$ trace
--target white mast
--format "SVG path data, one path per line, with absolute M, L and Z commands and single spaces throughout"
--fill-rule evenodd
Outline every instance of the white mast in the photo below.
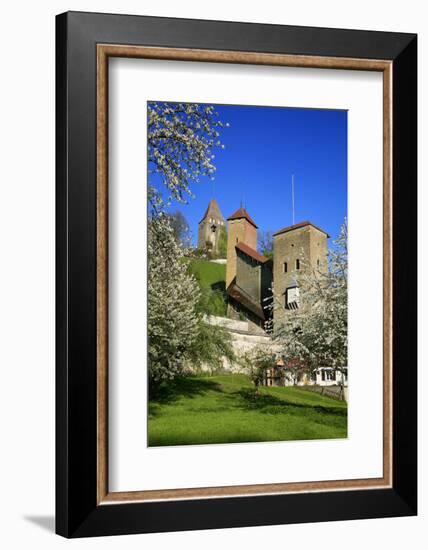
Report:
M 294 194 L 294 174 L 292 174 L 292 223 L 294 226 L 295 222 L 295 211 Z

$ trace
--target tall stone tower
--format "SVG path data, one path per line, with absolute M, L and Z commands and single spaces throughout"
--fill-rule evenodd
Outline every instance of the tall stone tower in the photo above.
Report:
M 230 284 L 236 276 L 237 255 L 235 246 L 239 243 L 242 243 L 248 246 L 255 251 L 257 248 L 257 226 L 254 221 L 245 209 L 241 207 L 228 217 L 227 259 L 226 274 L 226 288 L 228 288 Z
M 226 222 L 215 199 L 211 199 L 205 213 L 198 226 L 198 248 L 217 256 L 219 252 L 219 244 L 222 237 L 226 241 Z
M 304 269 L 304 263 L 309 264 L 322 272 L 326 272 L 328 268 L 327 259 L 327 240 L 330 235 L 307 220 L 300 223 L 284 228 L 274 233 L 274 264 L 273 268 L 274 292 L 278 305 L 278 299 L 281 306 L 274 309 L 274 318 L 281 318 L 291 309 L 299 308 L 299 292 L 296 277 L 300 271 Z

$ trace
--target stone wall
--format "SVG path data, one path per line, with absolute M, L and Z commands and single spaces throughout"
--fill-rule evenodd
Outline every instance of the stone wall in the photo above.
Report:
M 238 250 L 237 252 L 236 266 L 237 270 L 236 281 L 237 286 L 244 290 L 255 302 L 259 303 L 261 300 L 261 265 L 255 260 Z
M 299 273 L 304 270 L 304 263 L 309 262 L 312 266 L 317 267 L 319 262 L 319 268 L 323 270 L 327 270 L 327 235 L 310 225 L 308 225 L 274 236 L 274 267 L 273 271 L 274 281 L 274 288 L 276 305 L 274 313 L 274 318 L 280 318 L 287 314 L 287 310 L 285 306 L 285 293 L 287 288 L 292 285 Z M 287 265 L 287 270 L 285 273 L 284 266 L 285 262 Z M 298 270 L 297 261 L 301 262 Z
M 279 235 L 274 236 L 274 269 L 273 273 L 274 281 L 274 290 L 277 307 L 275 312 L 275 316 L 285 313 L 285 291 L 292 283 L 296 276 L 296 260 L 299 260 L 301 265 L 304 255 L 309 255 L 310 244 L 309 231 L 309 226 L 305 226 Z M 284 264 L 287 263 L 287 270 L 285 273 Z M 278 307 L 278 301 L 281 305 L 281 308 Z
M 263 333 L 261 334 L 253 334 L 246 331 L 251 329 L 249 321 L 238 321 L 216 316 L 207 316 L 206 321 L 213 325 L 220 325 L 227 329 L 230 333 L 232 340 L 232 345 L 236 355 L 239 357 L 259 347 L 266 347 L 267 351 L 272 345 L 272 341 L 270 337 Z M 231 365 L 225 357 L 223 360 L 223 367 L 226 371 L 238 373 L 246 371 L 244 368 L 239 362 Z M 209 367 L 203 370 L 210 371 Z
M 199 223 L 198 230 L 198 248 L 201 250 L 207 250 L 208 248 L 206 243 L 211 241 L 211 250 L 213 254 L 218 254 L 219 250 L 219 244 L 221 233 L 222 231 L 226 231 L 226 226 L 224 220 L 215 220 L 211 223 L 209 218 L 203 220 Z M 215 231 L 211 230 L 215 226 Z
M 247 329 L 248 333 L 253 334 L 259 334 L 264 335 L 265 333 L 263 321 L 258 317 L 254 314 L 247 310 L 242 308 L 241 304 L 237 302 L 229 297 L 227 312 L 228 318 L 234 321 L 242 321 L 247 323 Z M 245 321 L 242 319 L 245 318 Z
M 320 270 L 321 272 L 326 273 L 328 269 L 328 260 L 327 256 L 328 248 L 327 235 L 320 231 L 315 228 L 311 227 L 310 230 L 310 256 L 311 265 L 315 268 Z
M 202 220 L 199 224 L 198 229 L 198 249 L 203 250 L 207 249 L 206 248 L 206 222 Z

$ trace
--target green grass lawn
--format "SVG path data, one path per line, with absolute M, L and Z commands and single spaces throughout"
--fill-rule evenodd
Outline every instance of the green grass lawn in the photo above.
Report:
M 222 288 L 224 291 L 225 281 L 226 265 L 216 263 L 201 259 L 191 259 L 189 266 L 190 272 L 195 275 L 202 287 L 209 288 Z
M 245 375 L 229 375 L 181 378 L 170 383 L 159 391 L 157 396 L 149 401 L 149 446 L 181 445 L 246 442 L 322 439 L 347 438 L 347 404 L 297 387 L 264 387 L 260 389 L 260 395 L 255 398 L 253 385 Z
M 226 265 L 214 263 L 203 259 L 191 259 L 189 262 L 189 270 L 195 277 L 198 281 L 201 288 L 206 293 L 204 301 L 204 309 L 207 314 L 225 316 L 227 309 L 225 290 L 225 281 Z

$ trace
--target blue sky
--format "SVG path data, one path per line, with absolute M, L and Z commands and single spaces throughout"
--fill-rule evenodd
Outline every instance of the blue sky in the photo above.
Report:
M 262 231 L 274 231 L 292 224 L 291 179 L 294 173 L 295 185 L 295 222 L 309 220 L 322 228 L 331 235 L 330 246 L 337 235 L 344 218 L 347 214 L 347 111 L 332 110 L 216 105 L 221 121 L 230 123 L 230 127 L 222 129 L 220 137 L 226 148 L 214 150 L 217 170 L 214 183 L 206 177 L 192 187 L 196 199 L 189 199 L 187 206 L 175 202 L 170 210 L 181 210 L 188 220 L 194 243 L 196 245 L 198 224 L 211 198 L 215 197 L 225 218 L 241 206 L 241 201 Z

